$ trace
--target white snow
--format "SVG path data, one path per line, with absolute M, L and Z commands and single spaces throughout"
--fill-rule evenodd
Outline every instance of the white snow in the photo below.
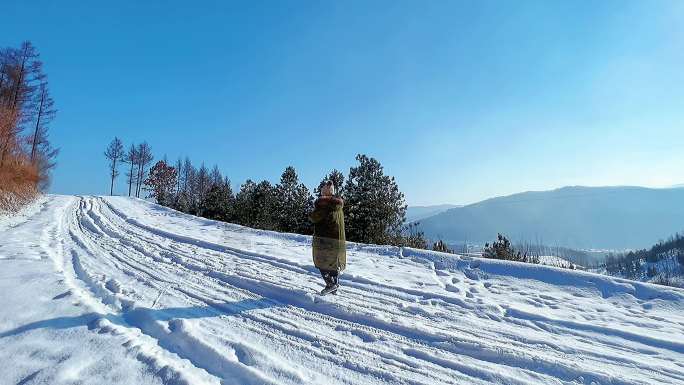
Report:
M 684 384 L 684 291 L 567 269 L 489 260 L 417 250 L 348 243 L 348 269 L 342 277 L 339 296 L 316 296 L 323 283 L 311 262 L 310 237 L 256 230 L 189 216 L 139 200 L 124 198 L 48 196 L 20 217 L 0 220 L 0 360 L 3 364 L 2 384 L 159 384 Z
M 569 268 L 575 267 L 576 268 L 580 268 L 571 262 L 561 257 L 553 255 L 543 255 L 539 257 L 539 263 L 543 265 L 558 267 Z

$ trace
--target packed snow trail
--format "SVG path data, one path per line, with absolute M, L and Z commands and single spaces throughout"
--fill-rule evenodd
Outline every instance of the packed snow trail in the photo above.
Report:
M 684 384 L 684 291 L 557 268 L 469 258 L 424 251 L 348 243 L 348 269 L 342 277 L 339 296 L 316 296 L 323 283 L 311 262 L 310 237 L 264 231 L 192 217 L 139 200 L 123 198 L 49 196 L 14 224 L 0 222 L 0 291 L 0 360 L 12 367 L 0 383 L 292 384 Z

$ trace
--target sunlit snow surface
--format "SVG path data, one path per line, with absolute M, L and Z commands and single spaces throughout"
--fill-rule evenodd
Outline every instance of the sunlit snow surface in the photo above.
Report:
M 342 277 L 340 294 L 320 297 L 315 294 L 323 283 L 311 262 L 310 237 L 261 231 L 189 216 L 139 200 L 120 198 L 48 196 L 16 219 L 0 218 L 0 359 L 3 369 L 0 384 L 303 384 L 684 384 L 684 291 L 558 268 L 484 260 L 408 249 L 348 244 L 348 269 Z

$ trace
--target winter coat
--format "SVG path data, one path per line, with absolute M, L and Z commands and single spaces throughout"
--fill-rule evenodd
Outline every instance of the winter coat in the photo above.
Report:
M 324 270 L 336 271 L 340 272 L 344 270 L 346 266 L 346 253 L 345 232 L 343 208 L 344 201 L 340 197 L 326 196 L 316 200 L 314 209 L 309 217 L 314 226 L 314 232 L 312 245 L 314 265 L 318 268 Z

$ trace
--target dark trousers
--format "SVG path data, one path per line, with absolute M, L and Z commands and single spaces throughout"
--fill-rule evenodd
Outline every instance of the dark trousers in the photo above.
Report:
M 338 283 L 338 271 L 331 270 L 327 270 L 319 269 L 321 274 L 321 275 L 325 281 L 327 286 L 331 286 Z

